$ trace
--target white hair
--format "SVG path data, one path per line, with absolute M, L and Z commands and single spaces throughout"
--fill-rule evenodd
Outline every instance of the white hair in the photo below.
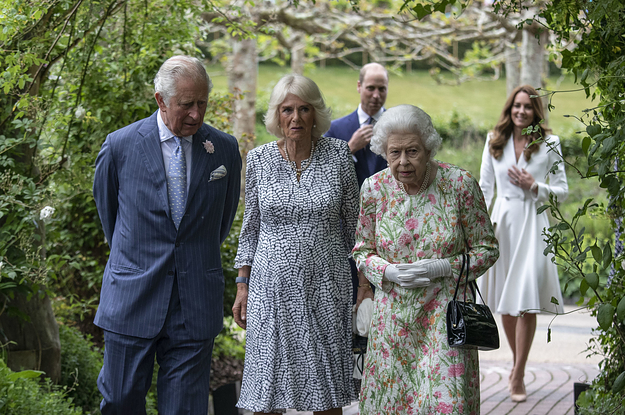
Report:
M 294 74 L 290 74 L 282 77 L 273 89 L 270 98 L 267 112 L 264 119 L 267 131 L 271 134 L 279 138 L 284 138 L 284 134 L 281 130 L 279 123 L 279 108 L 286 98 L 289 93 L 294 95 L 310 105 L 314 108 L 314 125 L 311 133 L 313 138 L 321 137 L 325 132 L 329 130 L 331 123 L 331 109 L 326 106 L 321 92 L 315 82 L 305 76 Z
M 430 159 L 432 159 L 441 145 L 442 139 L 433 126 L 429 115 L 419 108 L 413 105 L 403 104 L 391 108 L 384 112 L 374 127 L 373 132 L 373 136 L 370 142 L 371 151 L 387 159 L 386 154 L 389 134 L 398 133 L 413 133 L 419 135 L 426 150 L 430 151 Z
M 163 63 L 154 79 L 155 91 L 161 95 L 167 107 L 171 98 L 176 95 L 176 83 L 181 79 L 190 79 L 198 83 L 205 83 L 208 88 L 208 94 L 212 89 L 212 82 L 201 61 L 196 58 L 184 55 L 178 55 L 170 58 Z

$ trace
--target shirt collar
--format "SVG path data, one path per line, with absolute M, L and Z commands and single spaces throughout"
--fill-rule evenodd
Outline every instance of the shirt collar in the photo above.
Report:
M 159 133 L 160 143 L 168 140 L 175 136 L 168 128 L 165 124 L 162 118 L 161 110 L 159 108 L 157 116 L 157 122 Z M 183 139 L 192 144 L 192 136 L 184 136 Z
M 357 113 L 359 120 L 359 124 L 361 125 L 368 122 L 370 115 L 369 115 L 362 109 L 362 105 L 360 103 L 358 107 Z M 381 116 L 385 109 L 382 107 L 377 113 L 373 115 L 374 120 L 377 122 Z

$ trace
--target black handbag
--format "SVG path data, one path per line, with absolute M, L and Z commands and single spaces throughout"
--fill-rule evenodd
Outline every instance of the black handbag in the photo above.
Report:
M 483 299 L 475 281 L 468 283 L 469 273 L 469 264 L 470 258 L 468 254 L 463 254 L 463 260 L 461 269 L 453 299 L 448 304 L 446 318 L 448 343 L 450 347 L 469 349 L 476 349 L 484 351 L 498 349 L 500 345 L 499 336 L 497 326 L 490 309 L 485 305 L 467 301 L 467 288 L 469 286 L 475 300 L 477 298 L 474 291 L 477 291 L 484 304 Z M 457 298 L 463 275 L 465 276 L 464 301 L 458 301 Z

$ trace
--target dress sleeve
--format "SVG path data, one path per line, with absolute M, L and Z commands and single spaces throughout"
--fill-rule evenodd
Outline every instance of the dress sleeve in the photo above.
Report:
M 383 277 L 386 266 L 391 264 L 378 255 L 376 245 L 376 228 L 377 200 L 373 191 L 373 178 L 368 178 L 363 184 L 360 197 L 360 212 L 356 232 L 356 244 L 353 251 L 353 256 L 357 266 L 371 283 L 388 293 L 392 287 L 392 283 L 385 281 L 383 283 Z
M 251 266 L 254 258 L 259 236 L 260 226 L 260 215 L 258 195 L 258 170 L 260 166 L 256 152 L 252 151 L 247 154 L 245 192 L 245 208 L 243 221 L 239 238 L 239 243 L 234 268 L 240 268 L 246 265 Z
M 473 280 L 485 273 L 487 269 L 494 265 L 499 256 L 499 247 L 487 209 L 484 197 L 477 182 L 474 177 L 467 173 L 464 179 L 465 185 L 465 189 L 458 192 L 458 200 L 461 223 L 466 243 L 466 251 L 470 256 L 470 262 L 471 266 L 469 276 L 469 280 Z M 462 256 L 457 256 L 452 262 L 452 267 L 457 271 L 454 275 L 458 275 L 461 265 Z
M 568 184 L 565 169 L 565 164 L 561 158 L 562 151 L 559 137 L 555 136 L 549 136 L 545 144 L 548 146 L 548 153 L 546 170 L 547 172 L 546 177 L 538 178 L 534 178 L 538 186 L 538 191 L 536 197 L 531 191 L 530 194 L 535 201 L 542 202 L 548 201 L 551 193 L 557 197 L 558 202 L 562 202 L 568 197 Z M 558 162 L 559 163 L 554 173 L 549 173 L 553 165 Z
M 347 251 L 351 253 L 355 243 L 355 233 L 358 220 L 359 208 L 359 198 L 358 183 L 356 174 L 354 164 L 351 158 L 351 153 L 346 143 L 341 141 L 341 152 L 339 160 L 341 160 L 341 175 L 342 195 L 341 216 L 343 237 Z
M 495 192 L 495 174 L 491 155 L 489 150 L 490 134 L 487 137 L 483 151 L 480 172 L 480 179 L 479 184 L 485 200 L 485 204 L 488 209 L 491 205 Z

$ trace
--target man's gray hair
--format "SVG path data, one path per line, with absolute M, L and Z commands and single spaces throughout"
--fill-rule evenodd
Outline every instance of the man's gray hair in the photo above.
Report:
M 312 137 L 317 138 L 330 129 L 331 121 L 331 109 L 326 106 L 321 92 L 315 82 L 305 76 L 294 74 L 290 74 L 282 77 L 273 89 L 269 102 L 267 112 L 265 116 L 265 123 L 267 131 L 271 134 L 279 138 L 285 138 L 284 134 L 280 127 L 279 107 L 284 101 L 289 93 L 294 95 L 310 105 L 314 108 L 314 125 L 312 131 Z
M 170 58 L 163 63 L 154 79 L 155 91 L 162 96 L 166 106 L 169 106 L 170 99 L 176 95 L 176 84 L 179 79 L 190 79 L 197 83 L 205 83 L 208 88 L 208 94 L 212 89 L 212 82 L 203 65 L 199 59 L 190 56 L 182 55 L 178 55 Z
M 373 136 L 370 142 L 370 150 L 386 159 L 386 154 L 389 135 L 396 133 L 413 133 L 418 135 L 421 139 L 424 146 L 430 153 L 430 159 L 432 159 L 441 145 L 442 139 L 433 126 L 430 116 L 418 107 L 411 105 L 406 104 L 393 107 L 384 112 L 375 126 L 373 130 Z

